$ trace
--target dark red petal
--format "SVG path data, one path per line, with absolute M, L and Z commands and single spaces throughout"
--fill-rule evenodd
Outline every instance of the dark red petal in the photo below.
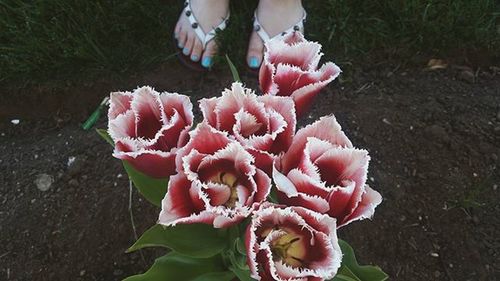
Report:
M 299 68 L 286 64 L 279 64 L 276 71 L 273 82 L 278 85 L 278 89 L 277 96 L 291 96 L 297 90 L 307 85 L 313 84 L 319 81 L 318 77 L 313 76 Z
M 206 123 L 204 122 L 199 124 L 195 130 L 190 132 L 190 139 L 186 146 L 180 149 L 177 153 L 176 163 L 178 167 L 182 167 L 182 158 L 188 154 L 194 149 L 203 154 L 212 154 L 221 149 L 225 148 L 231 141 L 225 133 L 218 131 Z
M 190 126 L 193 124 L 193 119 L 194 117 L 192 111 L 193 106 L 190 101 L 189 97 L 175 93 L 162 92 L 159 96 L 161 103 L 162 103 L 164 112 L 168 122 L 174 115 L 179 114 L 179 118 L 182 119 L 183 123 Z
M 339 222 L 339 228 L 348 224 L 353 221 L 372 217 L 375 211 L 375 209 L 382 201 L 382 197 L 379 193 L 368 186 L 365 187 L 365 192 L 362 196 L 361 201 L 357 207 L 352 213 L 352 214 L 347 217 L 342 221 Z
M 296 196 L 292 197 L 288 197 L 285 193 L 278 191 L 278 200 L 281 204 L 285 204 L 289 206 L 299 206 L 321 213 L 327 213 L 330 207 L 328 204 L 328 201 L 320 197 L 310 196 L 306 194 L 300 193 Z
M 119 159 L 124 160 L 131 164 L 135 169 L 151 177 L 156 178 L 165 178 L 175 173 L 175 154 L 170 152 L 148 151 L 144 150 L 137 152 L 122 152 L 115 149 L 113 156 Z
M 354 195 L 359 193 L 359 191 L 356 191 L 356 182 L 346 181 L 334 191 L 332 191 L 330 196 L 328 199 L 330 207 L 328 214 L 331 216 L 337 218 L 341 222 L 354 211 L 355 206 L 360 203 L 356 199 Z
M 294 169 L 289 172 L 287 176 L 289 180 L 293 183 L 296 189 L 299 193 L 303 193 L 312 196 L 317 196 L 321 197 L 325 199 L 329 197 L 329 191 L 320 185 L 321 183 L 318 181 L 316 181 L 307 175 L 296 169 Z
M 254 201 L 255 202 L 259 202 L 265 201 L 271 190 L 271 180 L 269 176 L 261 170 L 259 169 L 258 168 L 254 177 L 257 189 L 255 194 Z
M 295 106 L 292 99 L 287 97 L 280 97 L 269 95 L 259 97 L 259 101 L 263 102 L 266 108 L 266 109 L 275 111 L 283 117 L 287 125 L 284 131 L 278 135 L 273 143 L 271 150 L 274 154 L 278 154 L 274 152 L 280 152 L 288 150 L 288 149 L 291 144 L 295 132 L 296 124 Z
M 259 74 L 259 84 L 261 91 L 265 94 L 274 94 L 275 91 L 277 86 L 274 84 L 273 79 L 275 68 L 271 63 L 265 60 L 264 60 L 260 69 Z
M 211 224 L 213 220 L 214 216 L 204 211 L 204 203 L 201 197 L 201 190 L 182 174 L 178 174 L 171 177 L 169 183 L 168 191 L 162 202 L 162 210 L 160 214 L 158 223 L 166 225 L 174 225 L 177 223 L 191 223 L 198 222 Z
M 210 201 L 210 205 L 213 206 L 217 206 L 225 204 L 229 199 L 231 194 L 231 191 L 229 187 L 223 184 L 212 183 L 208 183 L 205 188 L 204 191 L 207 195 Z
M 308 209 L 301 207 L 292 207 L 293 210 L 298 214 L 306 221 L 308 225 L 315 229 L 317 231 L 329 235 L 335 232 L 337 227 L 336 221 L 337 220 L 327 215 L 321 215 L 318 213 Z
M 159 93 L 148 87 L 144 87 L 137 89 L 134 93 L 134 97 L 131 104 L 131 107 L 135 114 L 136 120 L 136 136 L 148 139 L 154 139 L 156 134 L 160 129 L 164 123 L 164 114 L 162 105 L 159 97 Z
M 249 148 L 248 147 L 247 151 L 253 156 L 255 160 L 254 165 L 258 168 L 262 170 L 267 174 L 270 176 L 271 174 L 272 176 L 272 168 L 275 157 L 275 156 L 269 153 L 262 151 Z
M 180 140 L 181 134 L 189 129 L 189 125 L 186 129 L 187 125 L 177 112 L 172 118 L 168 125 L 163 126 L 159 131 L 159 135 L 155 144 L 154 144 L 147 148 L 150 149 L 164 151 L 169 151 L 173 148 L 175 148 L 181 145 Z
M 352 144 L 341 129 L 341 127 L 338 123 L 333 115 L 329 115 L 321 118 L 317 121 L 301 129 L 297 132 L 289 149 L 284 156 L 281 163 L 281 170 L 286 173 L 297 166 L 300 162 L 308 137 L 314 137 L 329 142 L 335 146 L 339 146 L 352 147 Z
M 340 69 L 333 63 L 329 62 L 321 67 L 321 69 L 313 73 L 309 73 L 301 78 L 300 81 L 297 82 L 297 86 L 294 91 L 291 95 L 295 102 L 298 117 L 304 116 L 311 106 L 316 96 L 320 91 L 337 77 L 341 73 Z M 315 81 L 311 83 L 307 83 L 311 81 Z M 303 85 L 299 87 L 298 85 Z

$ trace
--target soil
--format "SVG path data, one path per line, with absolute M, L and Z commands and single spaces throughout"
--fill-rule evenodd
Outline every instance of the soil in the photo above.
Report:
M 450 66 L 443 70 L 405 69 L 388 62 L 371 67 L 356 69 L 323 91 L 308 117 L 300 121 L 301 126 L 333 111 L 356 147 L 367 148 L 372 158 L 369 177 L 371 186 L 382 193 L 384 200 L 373 219 L 354 223 L 340 230 L 339 236 L 354 246 L 359 262 L 380 265 L 395 280 L 500 280 L 500 172 L 500 73 L 494 68 L 471 71 L 463 67 Z M 90 85 L 55 90 L 46 87 L 33 89 L 2 89 L 0 96 L 0 280 L 120 280 L 129 275 L 143 272 L 162 251 L 146 249 L 140 253 L 124 254 L 134 239 L 129 213 L 129 187 L 126 175 L 119 161 L 111 157 L 111 148 L 93 130 L 85 131 L 79 126 L 109 91 L 134 89 L 137 85 L 149 84 L 160 90 L 170 90 L 190 95 L 194 103 L 198 98 L 217 95 L 231 83 L 229 72 L 194 73 L 172 62 L 148 74 L 131 78 L 124 82 L 96 82 Z M 134 190 L 132 204 L 137 232 L 141 233 L 155 222 L 159 211 L 142 200 Z M 256 77 L 242 76 L 248 86 L 257 87 Z M 96 127 L 105 127 L 107 121 L 102 117 Z M 11 123 L 12 119 L 20 119 L 19 125 Z

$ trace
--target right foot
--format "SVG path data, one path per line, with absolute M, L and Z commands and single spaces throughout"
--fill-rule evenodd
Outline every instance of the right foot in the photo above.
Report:
M 268 34 L 270 38 L 272 38 L 286 30 L 292 27 L 304 17 L 304 9 L 300 0 L 260 0 L 256 11 L 256 15 L 261 26 Z M 247 58 L 248 67 L 256 69 L 260 67 L 263 58 L 264 46 L 264 42 L 254 29 L 250 37 Z M 304 30 L 298 30 L 302 32 Z
M 201 65 L 206 68 L 210 68 L 213 62 L 213 58 L 217 51 L 217 46 L 215 40 L 209 41 L 204 50 L 201 40 L 196 34 L 184 10 L 183 11 L 176 25 L 174 32 L 174 35 L 177 40 L 178 46 L 182 51 L 183 54 L 189 57 L 193 62 L 197 62 L 201 60 Z M 229 0 L 191 0 L 191 11 L 197 20 L 199 25 L 197 28 L 201 28 L 205 34 L 209 32 L 220 24 L 227 17 L 229 9 Z

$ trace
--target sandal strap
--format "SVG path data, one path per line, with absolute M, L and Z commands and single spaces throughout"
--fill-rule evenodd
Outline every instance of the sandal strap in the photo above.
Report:
M 266 42 L 279 37 L 282 37 L 287 34 L 296 31 L 303 32 L 304 28 L 304 24 L 306 21 L 307 14 L 305 10 L 303 10 L 303 15 L 301 19 L 295 24 L 289 28 L 285 30 L 279 34 L 271 38 L 269 34 L 265 31 L 263 27 L 258 20 L 257 13 L 257 11 L 254 12 L 254 17 L 253 28 L 259 36 L 263 41 L 264 42 Z
M 225 18 L 223 18 L 221 23 L 217 26 L 212 29 L 207 33 L 204 32 L 194 14 L 191 7 L 191 0 L 186 0 L 184 3 L 184 7 L 183 12 L 188 19 L 197 36 L 200 40 L 202 44 L 204 51 L 207 44 L 212 40 L 213 40 L 217 33 L 225 29 L 227 26 L 229 19 L 230 15 L 229 11 Z

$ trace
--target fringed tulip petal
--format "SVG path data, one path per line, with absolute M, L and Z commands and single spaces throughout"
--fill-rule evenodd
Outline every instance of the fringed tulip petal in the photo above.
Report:
M 319 92 L 323 88 L 335 79 L 341 72 L 340 68 L 330 62 L 327 63 L 318 69 L 318 65 L 322 56 L 320 44 L 305 40 L 302 34 L 298 32 L 288 34 L 283 38 L 272 40 L 267 43 L 262 65 L 259 74 L 259 81 L 261 90 L 265 94 L 292 97 L 295 103 L 297 117 L 304 116 Z
M 173 93 L 159 93 L 150 87 L 141 87 L 132 92 L 117 92 L 111 94 L 110 101 L 108 131 L 115 144 L 115 157 L 129 162 L 134 168 L 150 177 L 159 178 L 165 178 L 176 173 L 175 160 L 177 149 L 187 142 L 187 135 L 193 121 L 192 106 L 188 97 Z
M 251 277 L 257 280 L 275 280 L 282 281 L 299 280 L 303 281 L 316 280 L 326 281 L 334 277 L 339 267 L 342 256 L 336 233 L 336 224 L 335 219 L 300 207 L 285 207 L 269 204 L 263 204 L 254 214 L 246 232 L 246 246 L 248 250 L 247 261 L 251 273 Z

